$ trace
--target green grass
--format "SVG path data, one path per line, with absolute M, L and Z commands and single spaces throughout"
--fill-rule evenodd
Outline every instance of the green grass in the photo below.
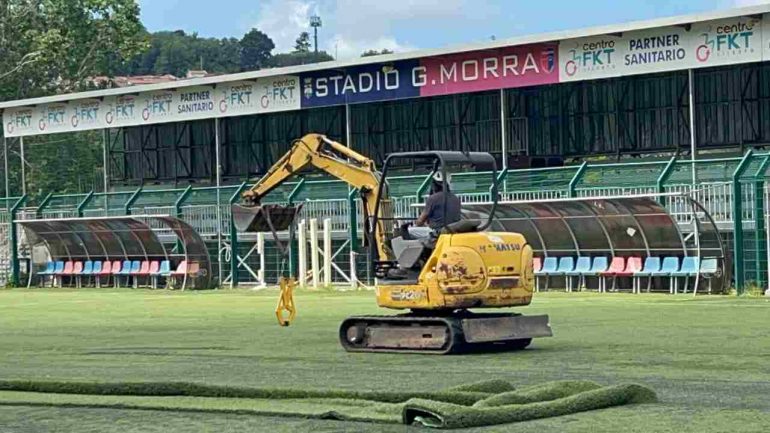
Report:
M 497 378 L 523 386 L 556 380 L 592 380 L 604 385 L 636 382 L 656 390 L 660 403 L 615 408 L 520 423 L 474 429 L 480 432 L 522 431 L 526 432 L 661 431 L 680 432 L 765 431 L 770 422 L 770 302 L 763 299 L 577 294 L 540 294 L 533 305 L 520 312 L 550 314 L 555 338 L 536 340 L 531 349 L 516 353 L 475 354 L 449 357 L 344 353 L 337 342 L 337 324 L 347 315 L 379 313 L 371 293 L 298 293 L 298 319 L 289 329 L 276 326 L 272 312 L 278 293 L 241 291 L 185 292 L 114 290 L 0 290 L 0 380 L 128 382 L 192 382 L 215 386 L 314 389 L 346 389 L 352 391 L 434 391 L 464 383 Z M 147 431 L 353 431 L 404 432 L 404 426 L 221 413 L 206 413 L 96 408 L 0 406 L 0 431 L 142 432 Z

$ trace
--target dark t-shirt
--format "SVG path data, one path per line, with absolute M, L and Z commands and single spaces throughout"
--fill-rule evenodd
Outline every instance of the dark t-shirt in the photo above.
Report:
M 428 218 L 428 225 L 435 230 L 443 228 L 446 225 L 459 221 L 461 218 L 461 201 L 457 196 L 450 192 L 446 193 L 442 191 L 432 194 L 427 198 L 425 208 Z M 446 203 L 443 201 L 446 194 Z

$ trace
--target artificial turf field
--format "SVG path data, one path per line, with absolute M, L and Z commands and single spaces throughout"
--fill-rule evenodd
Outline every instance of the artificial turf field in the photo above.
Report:
M 234 386 L 391 390 L 438 389 L 462 383 L 498 377 L 523 386 L 558 379 L 590 379 L 606 385 L 632 381 L 655 389 L 661 402 L 601 410 L 553 418 L 468 430 L 482 432 L 765 432 L 770 431 L 770 300 L 759 298 L 702 297 L 657 295 L 538 294 L 532 306 L 519 310 L 530 314 L 549 313 L 556 337 L 538 340 L 524 352 L 441 356 L 373 354 L 347 354 L 337 344 L 337 326 L 346 315 L 381 314 L 371 292 L 301 292 L 295 297 L 300 314 L 291 328 L 278 328 L 273 313 L 277 291 L 183 292 L 131 290 L 0 290 L 0 379 L 13 379 L 117 382 L 181 381 Z M 416 427 L 309 419 L 230 414 L 95 408 L 0 405 L 0 432 L 225 432 L 428 431 Z

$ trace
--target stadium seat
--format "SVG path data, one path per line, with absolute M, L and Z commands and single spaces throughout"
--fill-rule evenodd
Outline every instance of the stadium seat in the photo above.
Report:
M 63 287 L 63 278 L 69 276 L 70 278 L 73 274 L 74 268 L 74 262 L 72 261 L 68 261 L 64 263 L 64 267 L 63 269 L 59 274 L 59 287 Z
M 139 268 L 135 270 L 132 265 L 132 270 L 131 275 L 133 278 L 133 284 L 134 288 L 138 288 L 138 283 L 139 277 L 150 277 L 150 261 L 141 261 Z M 133 262 L 136 263 L 138 262 Z
M 157 287 L 157 279 L 159 275 L 160 269 L 160 261 L 151 261 L 148 274 L 150 277 L 150 282 L 151 288 L 156 289 Z
M 167 279 L 167 283 L 172 273 L 170 261 L 165 260 L 160 262 L 159 269 L 153 275 L 153 282 L 154 288 L 158 288 L 159 279 L 162 277 Z
M 129 263 L 131 262 L 127 262 L 113 261 L 112 266 L 112 275 L 115 289 L 119 286 L 119 278 L 122 272 L 123 267 L 125 263 Z
M 618 276 L 624 276 L 626 273 L 626 259 L 623 257 L 614 257 L 610 263 L 610 265 L 606 271 L 601 273 L 600 276 L 606 279 L 608 277 L 613 278 L 613 289 L 615 286 L 616 280 Z M 603 291 L 606 292 L 606 280 L 605 280 Z
M 574 271 L 575 265 L 575 258 L 569 256 L 559 258 L 559 263 L 556 271 L 551 274 L 553 276 L 565 276 L 565 286 L 566 291 L 571 292 L 571 278 L 566 277 L 568 273 Z
M 74 263 L 72 275 L 73 275 L 77 289 L 81 287 L 81 281 L 82 275 L 84 268 L 84 263 L 80 261 Z
M 141 267 L 141 262 L 137 260 L 129 261 L 129 266 L 123 270 L 126 272 L 121 272 L 126 278 L 126 287 L 130 286 L 130 280 L 132 276 L 136 275 L 139 271 Z M 136 280 L 135 276 L 133 280 Z
M 533 270 L 535 273 L 539 272 L 542 268 L 542 259 L 539 257 L 533 257 Z
M 643 268 L 634 274 L 635 280 L 636 292 L 640 294 L 641 288 L 641 279 L 646 277 L 648 282 L 647 289 L 649 293 L 650 284 L 652 277 L 656 276 L 656 274 L 660 272 L 661 266 L 661 261 L 660 257 L 647 257 L 644 262 Z
M 679 271 L 680 267 L 680 258 L 673 256 L 663 258 L 663 259 L 660 271 L 655 275 L 662 277 L 669 277 L 669 287 L 670 293 L 673 293 L 674 287 L 673 277 L 672 274 Z
M 200 271 L 200 266 L 199 262 L 190 262 L 188 266 L 187 275 L 192 277 L 196 277 L 199 275 Z M 192 283 L 191 288 L 195 288 L 195 278 L 191 279 Z M 184 286 L 183 289 L 185 288 Z
M 686 256 L 682 261 L 681 268 L 677 271 L 670 273 L 673 281 L 673 293 L 678 294 L 678 278 L 685 278 L 684 289 L 684 293 L 687 293 L 687 286 L 690 277 L 694 277 L 698 275 L 700 268 L 700 261 L 699 257 L 691 256 Z
M 97 276 L 101 273 L 101 272 L 103 264 L 101 261 L 93 261 L 92 268 L 90 276 L 94 278 L 94 286 L 95 284 Z
M 536 291 L 539 291 L 539 277 L 546 277 L 546 288 L 547 290 L 548 276 L 557 270 L 558 264 L 558 259 L 555 257 L 546 257 L 543 261 L 540 269 L 535 272 Z
M 586 277 L 593 276 L 598 277 L 598 288 L 599 292 L 603 292 L 605 289 L 605 280 L 602 274 L 607 271 L 609 267 L 609 263 L 607 257 L 603 256 L 594 257 L 590 272 L 584 273 L 583 278 L 585 282 Z
M 577 258 L 576 264 L 573 270 L 565 273 L 567 279 L 567 283 L 568 291 L 572 292 L 572 281 L 573 277 L 578 277 L 578 289 L 579 289 L 585 286 L 585 277 L 587 273 L 590 273 L 591 267 L 591 258 L 583 256 Z
M 704 278 L 708 280 L 708 293 L 711 294 L 712 288 L 712 278 L 719 276 L 718 258 L 706 258 L 701 261 L 700 270 L 700 275 Z M 694 291 L 697 295 L 697 286 Z
M 56 265 L 56 263 L 52 261 L 48 261 L 50 262 L 47 262 L 44 270 L 36 274 L 40 277 L 40 284 L 41 286 L 45 286 L 45 281 L 46 277 L 50 277 L 53 278 L 54 273 Z
M 106 276 L 106 284 L 109 284 L 109 279 L 112 272 L 112 262 L 108 261 L 102 262 L 100 272 L 96 276 L 96 283 L 97 287 L 101 287 L 101 278 Z

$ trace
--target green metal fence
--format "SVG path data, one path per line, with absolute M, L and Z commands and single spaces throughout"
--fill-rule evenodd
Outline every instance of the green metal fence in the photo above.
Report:
M 740 293 L 748 285 L 768 286 L 768 224 L 770 188 L 766 181 L 770 160 L 770 154 L 749 151 L 742 157 L 703 159 L 695 161 L 675 159 L 626 163 L 593 163 L 555 168 L 511 170 L 497 176 L 502 200 L 543 200 L 570 197 L 586 197 L 649 194 L 661 194 L 660 199 L 686 231 L 692 214 L 673 193 L 689 195 L 699 201 L 711 215 L 732 246 L 735 286 Z M 222 279 L 232 280 L 236 284 L 251 279 L 249 273 L 239 268 L 235 252 L 249 251 L 254 242 L 253 237 L 239 236 L 230 222 L 229 207 L 250 184 L 243 184 L 220 187 L 195 187 L 164 189 L 147 187 L 126 191 L 79 194 L 50 194 L 31 201 L 24 197 L 0 198 L 0 244 L 0 282 L 19 284 L 18 261 L 19 235 L 9 222 L 15 219 L 88 217 L 127 215 L 176 215 L 189 223 L 211 244 L 215 271 L 222 270 Z M 278 203 L 305 203 L 301 218 L 330 219 L 336 240 L 350 240 L 346 247 L 365 255 L 360 237 L 363 219 L 356 193 L 343 182 L 322 177 L 306 177 L 283 185 L 272 192 L 264 201 Z M 414 216 L 418 210 L 412 205 L 422 202 L 429 184 L 429 176 L 402 175 L 389 178 L 389 189 L 397 214 Z M 466 202 L 488 201 L 492 178 L 490 173 L 463 173 L 452 176 L 453 189 Z M 277 273 L 278 261 L 274 247 L 269 246 L 271 256 L 266 271 L 272 275 Z M 349 260 L 349 254 L 339 254 L 340 260 Z

